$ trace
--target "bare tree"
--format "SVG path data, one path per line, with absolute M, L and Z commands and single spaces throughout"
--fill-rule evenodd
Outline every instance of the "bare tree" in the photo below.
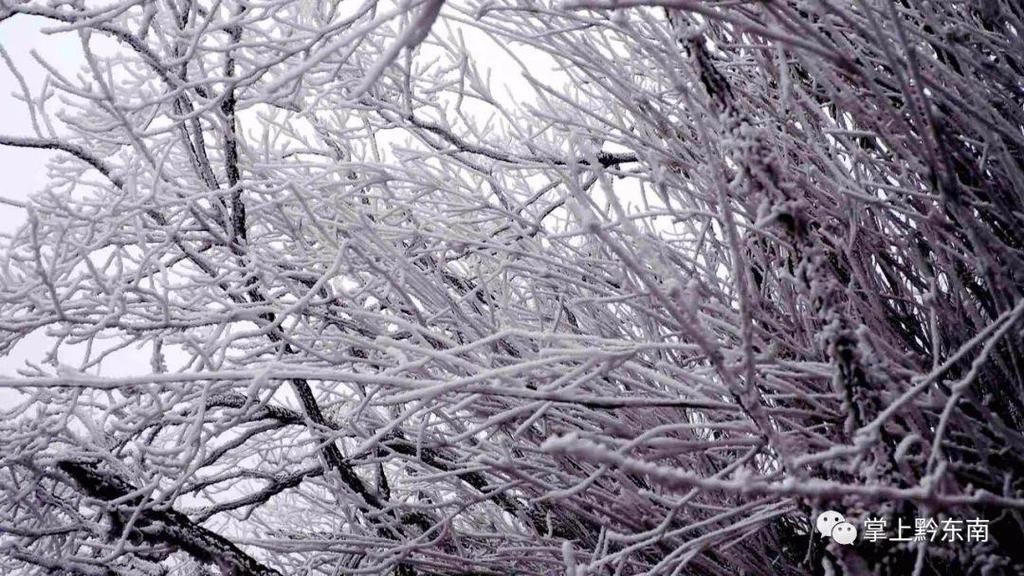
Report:
M 53 34 L 76 34 L 87 66 L 81 72 L 37 58 L 50 76 L 40 92 L 25 83 L 13 58 L 0 51 L 31 118 L 34 134 L 0 134 L 0 145 L 55 150 L 49 185 L 26 206 L 26 223 L 0 252 L 0 350 L 8 352 L 41 333 L 52 346 L 18 375 L 0 376 L 0 387 L 19 392 L 0 426 L 0 571 L 9 574 L 269 576 L 361 574 L 1018 574 L 1024 572 L 1024 338 L 1024 10 L 1020 2 L 588 0 L 568 4 L 419 1 L 250 0 L 0 1 L 0 23 L 41 18 Z M 831 543 L 814 534 L 813 517 L 832 507 L 849 518 L 989 519 L 988 540 Z M 118 369 L 126 353 L 151 357 L 147 374 Z

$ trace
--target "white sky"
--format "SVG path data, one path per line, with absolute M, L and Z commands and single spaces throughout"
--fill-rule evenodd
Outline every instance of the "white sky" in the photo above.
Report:
M 13 60 L 34 94 L 38 94 L 45 80 L 45 71 L 32 56 L 33 51 L 56 68 L 71 75 L 84 65 L 78 36 L 75 32 L 45 33 L 45 29 L 56 24 L 40 18 L 17 16 L 0 23 L 0 43 Z M 512 107 L 527 105 L 535 100 L 534 91 L 523 78 L 523 71 L 515 61 L 481 32 L 467 27 L 458 27 L 473 48 L 475 62 L 494 82 L 495 96 L 508 98 Z M 53 154 L 47 151 L 0 146 L 0 198 L 21 202 L 43 189 L 48 180 L 46 164 Z M 15 77 L 4 63 L 0 62 L 0 134 L 32 137 L 34 133 L 26 105 L 14 96 L 22 91 Z M 54 342 L 40 330 L 20 342 L 10 354 L 0 357 L 0 374 L 14 375 L 29 360 L 39 362 Z M 514 47 L 517 56 L 533 76 L 556 85 L 566 80 L 550 57 L 517 43 Z M 108 360 L 103 372 L 125 374 L 150 372 L 149 353 L 120 353 Z M 26 210 L 0 202 L 0 251 L 8 237 L 26 221 Z M 73 366 L 79 363 L 73 347 L 63 346 L 60 361 Z M 16 393 L 0 388 L 0 410 L 9 405 Z M 51 115 L 59 110 L 60 102 L 54 97 L 47 108 Z M 439 34 L 447 36 L 451 30 L 439 29 Z M 55 130 L 62 131 L 58 122 Z
M 58 62 L 62 52 L 74 58 L 74 38 L 66 34 L 44 36 L 40 31 L 42 21 L 23 17 L 14 17 L 0 23 L 0 43 L 15 62 L 31 89 L 36 90 L 41 86 L 44 78 L 39 66 L 33 61 L 30 52 L 34 49 L 42 56 Z M 45 163 L 49 155 L 46 151 L 27 150 L 8 147 L 0 147 L 0 196 L 15 200 L 25 200 L 31 193 L 40 189 L 46 182 Z M 6 65 L 0 65 L 0 134 L 32 136 L 32 128 L 24 104 L 13 97 L 12 93 L 21 91 L 15 78 Z M 10 234 L 24 221 L 24 211 L 0 203 L 0 233 Z
M 34 49 L 43 57 L 58 63 L 62 53 L 74 58 L 74 38 L 66 34 L 56 35 L 45 35 L 41 33 L 42 22 L 22 17 L 14 17 L 0 23 L 0 44 L 12 58 L 32 90 L 38 90 L 44 78 L 39 66 L 32 60 L 30 52 Z M 21 202 L 44 186 L 47 181 L 45 163 L 51 155 L 46 151 L 22 149 L 0 146 L 0 197 Z M 0 65 L 0 133 L 8 135 L 31 136 L 33 131 L 24 105 L 11 94 L 20 91 L 17 81 L 6 65 Z M 37 356 L 46 339 L 40 336 L 18 346 L 14 353 L 0 357 L 0 374 L 13 374 L 17 368 L 22 366 L 26 357 Z M 0 244 L 7 242 L 4 236 L 13 233 L 25 220 L 25 211 L 0 202 Z M 0 408 L 10 401 L 17 393 L 0 388 Z
M 32 92 L 37 95 L 44 82 L 45 72 L 32 56 L 33 51 L 60 70 L 74 71 L 84 64 L 77 35 L 73 33 L 46 34 L 43 30 L 52 24 L 41 19 L 17 16 L 0 23 L 0 43 L 15 63 Z M 0 146 L 0 197 L 16 201 L 24 201 L 44 187 L 48 181 L 46 163 L 54 155 L 47 151 Z M 5 64 L 0 63 L 0 134 L 30 137 L 35 136 L 25 104 L 13 95 L 22 91 L 16 79 Z M 39 361 L 52 345 L 54 341 L 38 330 L 20 342 L 10 354 L 0 356 L 0 374 L 14 375 L 19 368 L 24 368 L 26 360 Z M 26 214 L 23 210 L 0 202 L 0 247 L 7 242 L 7 238 L 25 222 Z M 116 361 L 120 373 L 150 372 L 148 353 L 137 354 L 118 354 Z M 9 406 L 19 393 L 0 388 L 0 409 Z M 60 360 L 71 365 L 77 364 L 79 359 L 68 357 L 74 355 L 74 348 L 64 346 Z M 51 113 L 59 110 L 59 102 L 53 100 L 48 108 Z

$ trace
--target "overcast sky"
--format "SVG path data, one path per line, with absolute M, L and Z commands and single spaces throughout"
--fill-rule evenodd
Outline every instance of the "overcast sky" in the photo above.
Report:
M 42 68 L 32 57 L 32 50 L 58 69 L 73 74 L 83 64 L 77 35 L 73 33 L 45 34 L 44 29 L 51 25 L 41 19 L 18 16 L 0 23 L 0 43 L 14 61 L 32 91 L 37 94 L 45 79 Z M 47 151 L 22 149 L 0 146 L 0 197 L 17 201 L 24 201 L 44 187 L 47 181 L 46 161 L 53 155 Z M 0 64 L 0 133 L 18 136 L 34 136 L 26 106 L 12 94 L 21 92 L 17 80 L 5 64 Z M 14 374 L 29 359 L 39 361 L 52 345 L 52 340 L 41 332 L 36 332 L 23 339 L 10 354 L 0 354 L 0 374 Z M 8 236 L 24 223 L 26 214 L 23 210 L 0 202 L 0 244 L 6 244 Z M 148 354 L 120 354 L 117 360 L 119 372 L 149 371 Z M 0 409 L 9 403 L 15 393 L 6 389 L 0 389 Z M 74 348 L 64 347 L 60 360 L 74 365 L 77 360 L 68 356 Z M 59 110 L 59 102 L 53 100 L 48 108 L 51 113 Z
M 12 58 L 31 89 L 34 93 L 40 89 L 44 80 L 42 69 L 33 59 L 31 54 L 33 50 L 49 62 L 66 70 L 75 70 L 81 63 L 76 35 L 68 33 L 46 34 L 42 32 L 45 22 L 40 19 L 17 16 L 0 23 L 0 43 Z M 0 147 L 0 196 L 14 200 L 24 200 L 44 186 L 46 181 L 45 163 L 51 154 L 44 151 Z M 33 136 L 32 127 L 24 104 L 12 95 L 20 91 L 16 79 L 6 65 L 0 65 L 0 133 L 11 135 Z M 11 234 L 24 220 L 24 211 L 0 203 L 0 233 Z
M 33 51 L 58 70 L 73 77 L 84 66 L 79 39 L 76 32 L 54 32 L 59 25 L 40 18 L 17 16 L 0 23 L 0 43 L 13 60 L 34 95 L 38 95 L 45 81 L 45 70 L 32 56 Z M 478 54 L 485 76 L 493 78 L 496 94 L 507 98 L 510 109 L 535 102 L 535 92 L 523 78 L 519 62 L 525 64 L 532 76 L 554 85 L 566 81 L 550 56 L 524 46 L 515 45 L 518 62 L 480 31 L 468 27 L 458 29 Z M 21 202 L 43 189 L 48 181 L 46 164 L 53 154 L 44 150 L 24 149 L 0 146 L 0 198 Z M 0 134 L 30 137 L 35 136 L 26 105 L 15 96 L 22 91 L 15 77 L 4 63 L 0 62 Z M 29 360 L 39 363 L 52 346 L 53 340 L 40 330 L 28 335 L 8 354 L 0 356 L 0 374 L 14 375 Z M 102 372 L 124 374 L 150 372 L 149 352 L 114 354 L 102 367 Z M 7 243 L 10 235 L 25 223 L 26 217 L 24 209 L 0 202 L 0 246 Z M 63 345 L 61 349 L 60 361 L 75 367 L 79 362 L 74 346 Z M 62 129 L 54 116 L 61 108 L 61 102 L 54 97 L 47 106 L 58 132 Z M 9 405 L 15 393 L 0 388 L 0 409 Z M 94 38 L 94 43 L 102 51 L 102 38 Z M 117 45 L 112 43 L 107 48 L 116 51 Z

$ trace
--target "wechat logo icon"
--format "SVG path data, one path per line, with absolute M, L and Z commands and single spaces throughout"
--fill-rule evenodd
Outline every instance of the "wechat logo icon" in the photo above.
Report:
M 816 522 L 816 527 L 819 533 L 826 537 L 829 537 L 839 544 L 846 545 L 852 544 L 856 540 L 857 534 L 857 529 L 851 523 L 846 522 L 845 518 L 841 513 L 831 510 L 827 510 L 818 515 Z

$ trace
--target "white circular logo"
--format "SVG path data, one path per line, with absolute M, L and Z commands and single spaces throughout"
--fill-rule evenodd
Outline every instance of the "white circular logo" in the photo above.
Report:
M 847 545 L 851 544 L 856 540 L 857 534 L 857 529 L 851 523 L 847 522 L 843 514 L 833 510 L 827 510 L 818 515 L 816 522 L 816 530 L 824 536 L 831 538 L 840 545 Z
M 845 518 L 841 513 L 831 510 L 823 511 L 817 518 L 816 525 L 818 532 L 827 537 L 830 537 L 835 526 L 845 522 Z
M 851 524 L 847 522 L 840 522 L 834 526 L 831 535 L 834 541 L 842 545 L 847 545 L 851 544 L 856 540 L 857 534 L 857 529 Z

